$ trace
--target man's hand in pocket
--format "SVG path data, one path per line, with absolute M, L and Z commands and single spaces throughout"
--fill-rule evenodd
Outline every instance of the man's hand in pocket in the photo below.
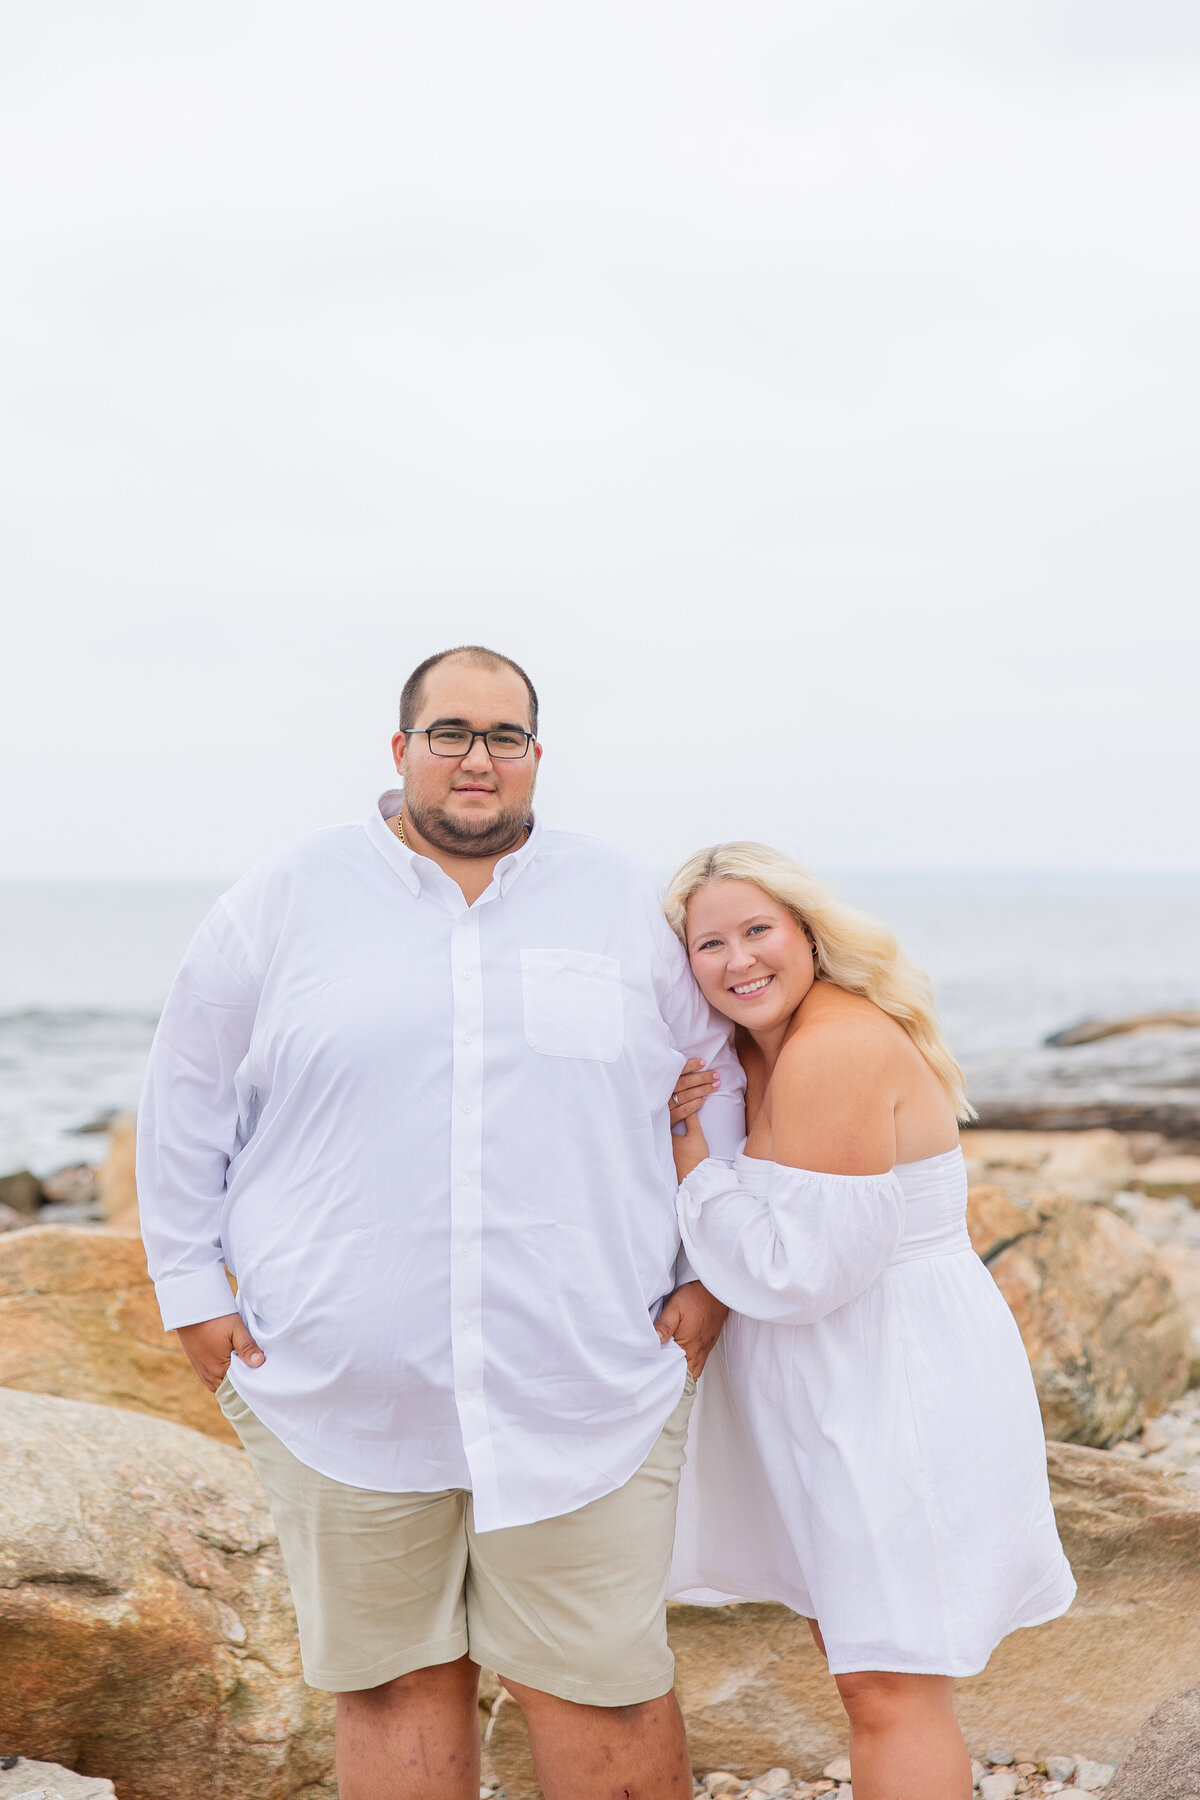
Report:
M 177 1334 L 181 1345 L 199 1379 L 212 1392 L 216 1391 L 228 1370 L 232 1356 L 236 1355 L 250 1367 L 260 1366 L 265 1359 L 264 1354 L 254 1341 L 239 1314 L 235 1312 L 218 1318 L 179 1328 Z

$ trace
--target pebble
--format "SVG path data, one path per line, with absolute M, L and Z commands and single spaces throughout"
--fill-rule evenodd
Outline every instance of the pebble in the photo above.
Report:
M 702 1784 L 703 1788 L 713 1800 L 721 1800 L 722 1797 L 740 1794 L 742 1787 L 742 1782 L 738 1777 L 726 1771 L 714 1771 L 705 1776 Z
M 1110 1783 L 1115 1773 L 1115 1765 L 1079 1758 L 1076 1762 L 1074 1780 L 1078 1788 L 1094 1792 L 1100 1791 Z
M 832 1760 L 822 1771 L 824 1777 L 840 1783 L 845 1783 L 851 1781 L 851 1769 L 850 1760 L 848 1754 L 842 1754 Z
M 1012 1751 L 994 1750 L 985 1753 L 985 1761 L 994 1768 L 1011 1766 L 1015 1760 Z
M 1049 1778 L 1060 1783 L 1064 1783 L 1071 1780 L 1075 1773 L 1075 1759 L 1069 1756 L 1053 1755 L 1045 1758 L 1044 1765 Z
M 1073 1787 L 1058 1789 L 1057 1800 L 1097 1800 L 1096 1795 L 1088 1790 L 1072 1786 Z
M 987 1771 L 985 1765 L 972 1759 L 971 1768 L 973 1786 L 977 1788 L 980 1780 Z
M 1014 1771 L 1005 1769 L 986 1774 L 980 1779 L 978 1791 L 982 1800 L 1012 1800 L 1017 1791 L 1018 1779 Z

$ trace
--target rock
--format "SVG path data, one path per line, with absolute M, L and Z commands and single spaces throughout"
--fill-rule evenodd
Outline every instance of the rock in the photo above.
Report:
M 1191 1350 L 1189 1320 L 1168 1273 L 1152 1247 L 1115 1210 L 1043 1198 L 1040 1230 L 1024 1235 L 989 1259 L 988 1267 L 1015 1316 L 1033 1371 L 1048 1438 L 1102 1446 L 1139 1431 L 1147 1416 L 1186 1390 Z
M 987 1771 L 985 1765 L 972 1759 L 971 1765 L 972 1783 L 974 1788 L 978 1788 L 979 1781 Z
M 1028 1131 L 1111 1129 L 1124 1133 L 1155 1132 L 1174 1140 L 1200 1139 L 1200 1030 L 1185 1029 L 1095 1042 L 1079 1047 L 1003 1052 L 965 1060 L 968 1088 L 982 1128 Z
M 1042 1219 L 1036 1207 L 1027 1200 L 1016 1200 L 1003 1187 L 988 1184 L 970 1186 L 967 1210 L 967 1225 L 972 1247 L 985 1262 L 1022 1237 L 1041 1229 Z
M 333 1800 L 333 1700 L 303 1685 L 291 1602 L 265 1498 L 245 1455 L 177 1425 L 105 1407 L 0 1389 L 0 1678 L 6 1737 L 39 1757 L 111 1777 L 122 1800 L 193 1800 L 216 1789 L 247 1800 Z
M 1200 1011 L 1189 1009 L 1173 1009 L 1165 1011 L 1143 1013 L 1108 1021 L 1086 1020 L 1044 1038 L 1043 1043 L 1049 1047 L 1071 1047 L 1090 1043 L 1111 1037 L 1153 1031 L 1183 1029 L 1200 1027 Z
M 1078 1757 L 1074 1773 L 1074 1782 L 1077 1787 L 1093 1792 L 1100 1792 L 1110 1784 L 1115 1772 L 1115 1765 Z
M 1069 1756 L 1053 1755 L 1044 1758 L 1044 1766 L 1049 1779 L 1064 1783 L 1071 1780 L 1075 1772 L 1075 1759 Z
M 89 1205 L 95 1201 L 97 1193 L 96 1172 L 90 1165 L 81 1163 L 66 1167 L 43 1179 L 41 1186 L 44 1201 L 72 1205 Z
M 791 1774 L 786 1768 L 779 1767 L 771 1769 L 756 1779 L 754 1785 L 760 1794 L 770 1800 L 791 1785 Z
M 0 1233 L 5 1233 L 30 1227 L 33 1221 L 29 1215 L 17 1211 L 7 1204 L 0 1203 Z
M 109 1122 L 109 1146 L 107 1158 L 97 1172 L 98 1195 L 106 1220 L 112 1229 L 137 1233 L 140 1229 L 135 1177 L 135 1116 L 131 1114 L 117 1114 Z
M 21 1800 L 22 1794 L 45 1795 L 47 1800 L 103 1800 L 115 1795 L 115 1790 L 111 1781 L 96 1776 L 83 1776 L 58 1764 L 31 1760 L 20 1756 L 9 1770 L 0 1765 L 0 1800 Z
M 1136 1734 L 1105 1793 L 1107 1800 L 1194 1800 L 1200 1793 L 1200 1687 L 1192 1686 L 1159 1705 Z
M 1128 1184 L 1132 1189 L 1156 1198 L 1170 1199 L 1176 1195 L 1184 1195 L 1195 1205 L 1200 1206 L 1200 1156 L 1182 1154 L 1156 1158 L 1137 1167 L 1134 1171 Z
M 1075 1786 L 1059 1789 L 1058 1800 L 1096 1800 L 1096 1796 L 1089 1791 Z
M 851 1766 L 848 1754 L 841 1754 L 835 1758 L 823 1768 L 822 1773 L 825 1778 L 840 1782 L 845 1782 L 851 1780 Z
M 0 1177 L 0 1202 L 14 1211 L 29 1217 L 36 1217 L 41 1203 L 42 1194 L 41 1185 L 36 1176 L 26 1169 Z
M 993 1768 L 1005 1768 L 1014 1764 L 1015 1758 L 1012 1752 L 1004 1750 L 994 1750 L 985 1753 L 985 1761 Z
M 703 1784 L 712 1800 L 723 1800 L 727 1797 L 739 1794 L 742 1788 L 742 1782 L 738 1777 L 726 1771 L 717 1771 L 704 1776 Z
M 980 1780 L 978 1790 L 982 1800 L 1013 1800 L 1017 1790 L 1018 1778 L 1013 1770 L 1001 1769 L 984 1775 Z
M 227 1443 L 237 1442 L 216 1401 L 196 1378 L 173 1333 L 164 1333 L 139 1238 L 77 1227 L 37 1226 L 0 1238 L 0 1386 L 100 1403 L 185 1424 Z

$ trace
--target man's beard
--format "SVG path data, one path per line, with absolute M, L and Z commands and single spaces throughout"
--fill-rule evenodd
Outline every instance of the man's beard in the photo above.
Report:
M 426 805 L 406 792 L 405 805 L 415 828 L 430 846 L 449 854 L 482 857 L 496 854 L 515 847 L 528 823 L 531 795 L 489 820 L 453 815 L 436 805 Z

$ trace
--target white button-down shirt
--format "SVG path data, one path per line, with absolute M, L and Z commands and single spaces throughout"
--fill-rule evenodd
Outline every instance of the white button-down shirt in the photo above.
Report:
M 743 1135 L 741 1077 L 724 1021 L 702 1001 L 648 871 L 609 845 L 535 824 L 525 845 L 498 862 L 491 885 L 472 906 L 439 866 L 402 846 L 384 822 L 402 796 L 389 792 L 364 823 L 314 833 L 261 864 L 218 902 L 190 946 L 156 1032 L 140 1110 L 138 1176 L 143 1234 L 166 1328 L 220 1316 L 232 1309 L 226 1266 L 238 1279 L 237 1306 L 266 1359 L 257 1369 L 234 1359 L 229 1377 L 256 1413 L 306 1464 L 342 1482 L 388 1492 L 470 1488 L 479 1530 L 566 1513 L 623 1484 L 640 1465 L 681 1393 L 685 1361 L 677 1345 L 660 1346 L 651 1320 L 676 1280 L 679 1245 L 667 1104 L 684 1057 L 696 1054 L 721 1071 L 722 1092 L 705 1103 L 704 1126 L 714 1155 L 733 1155 Z

